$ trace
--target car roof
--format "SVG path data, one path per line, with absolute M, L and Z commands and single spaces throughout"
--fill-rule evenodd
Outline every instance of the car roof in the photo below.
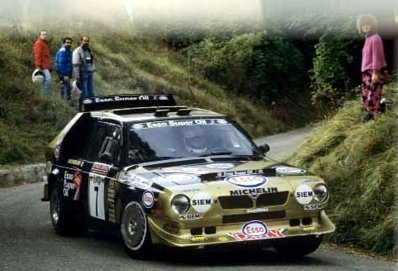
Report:
M 84 100 L 81 107 L 82 111 L 88 112 L 94 117 L 100 118 L 113 119 L 122 122 L 151 121 L 170 119 L 182 119 L 200 117 L 225 117 L 225 115 L 212 111 L 200 108 L 185 106 L 177 106 L 174 97 L 170 94 L 134 94 L 132 95 L 112 95 L 96 97 Z

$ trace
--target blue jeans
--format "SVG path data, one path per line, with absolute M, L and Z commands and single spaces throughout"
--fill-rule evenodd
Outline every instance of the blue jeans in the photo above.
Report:
M 50 69 L 43 69 L 40 71 L 42 71 L 44 75 L 44 79 L 41 85 L 41 95 L 46 95 L 48 92 L 48 87 L 51 82 L 51 74 L 49 70 Z
M 66 93 L 66 98 L 69 102 L 71 99 L 71 91 L 72 87 L 70 81 L 64 81 L 64 80 L 63 76 L 59 76 L 60 80 L 60 83 L 61 97 L 63 93 Z
M 93 72 L 89 72 L 86 77 L 83 77 L 79 78 L 78 82 L 79 84 L 79 88 L 81 92 L 80 96 L 80 100 L 91 97 L 95 97 L 95 94 L 93 82 Z

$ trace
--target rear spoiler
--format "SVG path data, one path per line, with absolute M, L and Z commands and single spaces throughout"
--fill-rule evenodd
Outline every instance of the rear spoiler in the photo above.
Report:
M 126 108 L 162 106 L 175 106 L 176 104 L 174 97 L 170 94 L 124 94 L 122 95 L 113 95 L 92 97 L 84 99 L 79 102 L 79 111 L 82 112 L 105 110 L 119 109 Z

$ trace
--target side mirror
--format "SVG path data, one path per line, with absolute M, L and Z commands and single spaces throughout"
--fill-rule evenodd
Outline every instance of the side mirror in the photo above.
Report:
M 266 143 L 264 144 L 259 146 L 259 148 L 263 154 L 264 155 L 268 152 L 270 151 L 270 146 Z

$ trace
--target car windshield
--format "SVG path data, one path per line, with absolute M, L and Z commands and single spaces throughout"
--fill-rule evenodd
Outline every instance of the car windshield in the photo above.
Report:
M 158 121 L 135 123 L 130 126 L 129 135 L 129 161 L 133 163 L 169 159 L 195 157 L 201 157 L 215 155 L 252 156 L 256 154 L 256 148 L 249 138 L 230 122 L 225 119 L 219 118 L 207 119 L 199 118 L 197 119 L 192 118 L 185 119 Z

